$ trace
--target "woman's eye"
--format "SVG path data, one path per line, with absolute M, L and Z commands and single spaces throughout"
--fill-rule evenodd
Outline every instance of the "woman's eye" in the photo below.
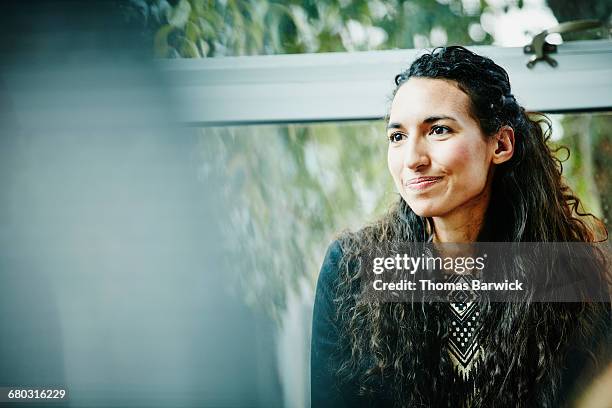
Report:
M 397 132 L 393 133 L 389 136 L 389 141 L 392 143 L 397 143 L 401 141 L 404 137 L 405 136 L 401 133 Z
M 451 131 L 450 128 L 449 128 L 445 126 L 433 126 L 430 131 L 430 134 L 439 136 L 444 135 L 450 132 Z

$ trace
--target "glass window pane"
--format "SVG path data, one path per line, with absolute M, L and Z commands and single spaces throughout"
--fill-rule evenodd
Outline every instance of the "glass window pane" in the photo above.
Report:
M 218 180 L 223 187 L 223 200 L 227 213 L 223 231 L 224 238 L 229 242 L 241 297 L 254 308 L 264 310 L 280 319 L 278 360 L 281 368 L 281 381 L 286 381 L 284 398 L 288 404 L 298 406 L 305 403 L 309 385 L 308 371 L 309 343 L 302 337 L 309 332 L 314 285 L 326 248 L 336 234 L 346 229 L 358 230 L 382 215 L 399 196 L 388 171 L 386 154 L 388 142 L 383 121 L 275 125 L 261 125 L 203 128 L 200 148 L 202 165 L 201 177 Z M 606 130 L 612 126 L 612 115 L 608 112 L 595 113 L 561 114 L 548 115 L 553 126 L 549 146 L 557 150 L 557 157 L 562 160 L 565 180 L 582 202 L 584 211 L 593 214 L 604 221 L 609 230 L 612 226 L 612 173 L 612 138 Z

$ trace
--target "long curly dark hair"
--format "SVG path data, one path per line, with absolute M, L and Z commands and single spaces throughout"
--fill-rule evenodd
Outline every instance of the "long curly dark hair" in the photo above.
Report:
M 362 300 L 356 290 L 364 273 L 356 261 L 381 243 L 426 242 L 431 220 L 419 217 L 400 196 L 399 202 L 381 219 L 357 232 L 343 233 L 339 239 L 343 255 L 335 301 L 341 326 L 342 354 L 352 356 L 338 367 L 340 378 L 359 382 L 361 393 L 368 395 L 386 391 L 397 407 L 430 407 L 461 406 L 488 407 L 558 406 L 562 394 L 572 384 L 564 383 L 565 357 L 571 350 L 596 360 L 589 352 L 592 340 L 607 330 L 610 308 L 609 303 L 483 303 L 478 306 L 482 321 L 482 331 L 479 342 L 484 352 L 468 384 L 453 375 L 453 366 L 445 347 L 449 331 L 443 303 L 379 303 Z M 494 174 L 490 204 L 484 219 L 488 242 L 596 242 L 600 231 L 607 233 L 602 222 L 582 209 L 581 203 L 563 180 L 561 162 L 547 142 L 550 137 L 551 122 L 543 114 L 529 114 L 517 102 L 511 92 L 508 73 L 490 59 L 458 46 L 450 46 L 436 49 L 417 58 L 407 70 L 396 76 L 396 91 L 411 77 L 441 78 L 454 81 L 471 99 L 471 112 L 486 136 L 493 136 L 503 125 L 511 126 L 515 133 L 515 151 L 512 158 L 498 167 Z

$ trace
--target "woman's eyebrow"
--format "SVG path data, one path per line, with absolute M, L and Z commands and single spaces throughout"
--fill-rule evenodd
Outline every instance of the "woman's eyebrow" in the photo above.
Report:
M 394 122 L 392 122 L 388 124 L 387 129 L 402 129 L 403 127 L 400 123 Z
M 456 122 L 458 121 L 454 118 L 449 116 L 432 116 L 427 118 L 422 122 L 428 124 L 441 120 L 451 120 Z
M 450 116 L 431 116 L 424 119 L 422 123 L 430 124 L 436 122 L 440 120 L 451 120 L 457 122 L 459 122 L 454 118 Z M 395 122 L 390 122 L 387 127 L 387 129 L 402 129 L 403 127 L 401 123 Z

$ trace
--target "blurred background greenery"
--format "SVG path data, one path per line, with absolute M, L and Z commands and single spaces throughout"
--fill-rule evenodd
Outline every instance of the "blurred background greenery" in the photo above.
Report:
M 118 0 L 27 2 L 3 1 L 0 80 L 2 86 L 0 160 L 3 194 L 0 200 L 1 233 L 0 316 L 2 326 L 0 384 L 38 386 L 45 384 L 67 385 L 72 406 L 172 407 L 309 407 L 310 330 L 315 282 L 327 245 L 340 230 L 359 228 L 380 216 L 398 196 L 387 171 L 384 120 L 223 126 L 194 128 L 180 121 L 180 108 L 188 109 L 168 86 L 159 65 L 182 65 L 185 60 L 151 64 L 150 55 L 165 59 L 426 48 L 444 44 L 522 46 L 536 33 L 561 21 L 583 18 L 610 19 L 610 0 L 590 0 L 573 3 L 551 0 L 338 1 L 190 0 Z M 608 111 L 553 115 L 553 144 L 568 146 L 572 154 L 564 164 L 565 176 L 593 212 L 611 221 L 611 117 Z
M 272 125 L 203 128 L 200 151 L 202 156 L 201 177 L 223 180 L 227 215 L 223 229 L 231 256 L 227 265 L 235 269 L 240 295 L 251 305 L 262 308 L 278 319 L 291 293 L 311 294 L 325 249 L 335 234 L 346 228 L 356 229 L 380 215 L 397 197 L 386 168 L 386 142 L 382 121 L 340 123 Z M 476 45 L 523 46 L 536 33 L 559 22 L 583 18 L 610 19 L 612 4 L 606 0 L 571 2 L 555 0 L 437 0 L 356 0 L 286 1 L 248 0 L 199 1 L 133 0 L 128 15 L 141 20 L 153 38 L 155 54 L 161 58 L 204 58 L 208 57 L 421 48 L 451 44 Z M 586 113 L 553 115 L 553 144 L 568 146 L 571 153 L 563 167 L 569 183 L 582 198 L 587 209 L 605 220 L 609 228 L 612 215 L 611 157 L 612 139 L 609 133 L 612 117 L 609 113 Z M 587 33 L 578 39 L 593 38 L 594 33 Z

